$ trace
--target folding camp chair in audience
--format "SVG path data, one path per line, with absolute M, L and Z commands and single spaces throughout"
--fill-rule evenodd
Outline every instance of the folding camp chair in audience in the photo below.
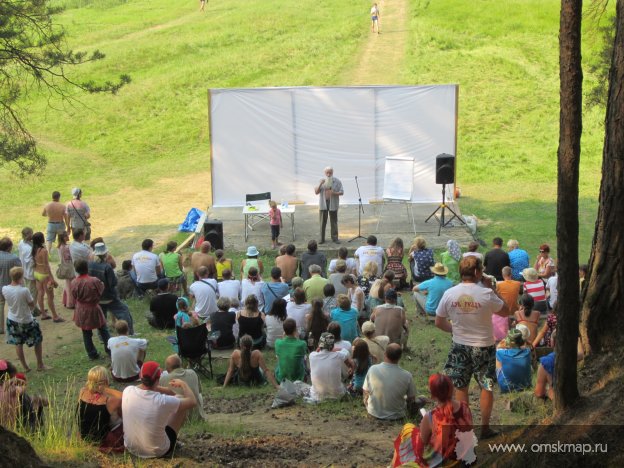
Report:
M 182 360 L 187 362 L 192 369 L 208 378 L 213 378 L 211 346 L 208 337 L 208 331 L 205 325 L 201 325 L 196 327 L 186 328 L 176 327 L 176 333 L 179 355 Z M 207 359 L 208 367 L 204 364 Z

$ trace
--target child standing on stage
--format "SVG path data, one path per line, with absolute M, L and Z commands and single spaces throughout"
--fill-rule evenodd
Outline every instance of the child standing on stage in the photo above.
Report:
M 269 217 L 271 232 L 272 244 L 272 248 L 275 249 L 278 245 L 282 245 L 278 241 L 279 236 L 280 232 L 280 227 L 283 227 L 281 212 L 277 206 L 277 203 L 274 201 L 270 201 L 269 205 L 270 205 Z

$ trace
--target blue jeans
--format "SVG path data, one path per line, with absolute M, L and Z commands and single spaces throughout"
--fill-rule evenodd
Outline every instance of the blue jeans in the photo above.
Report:
M 129 309 L 125 303 L 118 299 L 116 299 L 109 303 L 100 303 L 100 306 L 106 318 L 108 310 L 118 320 L 125 320 L 128 324 L 128 331 L 130 335 L 134 335 L 133 319 L 130 313 Z
M 97 358 L 99 354 L 93 343 L 93 330 L 82 330 L 83 340 L 86 352 L 90 358 Z M 108 329 L 105 324 L 104 326 L 98 329 L 99 336 L 104 345 L 106 353 L 110 355 L 110 351 L 107 345 L 110 335 Z

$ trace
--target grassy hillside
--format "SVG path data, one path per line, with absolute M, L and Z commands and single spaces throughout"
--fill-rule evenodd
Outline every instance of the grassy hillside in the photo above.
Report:
M 55 188 L 67 195 L 71 186 L 82 185 L 91 204 L 99 205 L 95 228 L 148 224 L 168 226 L 182 217 L 180 210 L 167 207 L 174 198 L 181 206 L 205 206 L 209 201 L 209 140 L 207 120 L 207 89 L 211 87 L 349 84 L 370 36 L 368 30 L 368 2 L 230 0 L 209 2 L 206 14 L 199 13 L 194 2 L 54 0 L 68 8 L 58 19 L 68 31 L 69 46 L 81 50 L 102 49 L 107 59 L 81 67 L 73 73 L 76 79 L 111 79 L 128 72 L 134 80 L 115 97 L 73 93 L 78 102 L 63 102 L 36 92 L 23 102 L 28 122 L 50 159 L 44 178 L 19 182 L 0 170 L 3 228 L 14 234 L 25 224 L 42 225 L 38 207 Z M 397 70 L 388 71 L 388 81 L 406 84 L 459 83 L 458 184 L 462 189 L 462 210 L 480 217 L 482 238 L 514 236 L 532 253 L 542 241 L 555 242 L 556 151 L 558 140 L 558 1 L 525 0 L 468 2 L 454 0 L 408 1 L 408 46 Z M 603 110 L 594 108 L 585 115 L 581 180 L 581 255 L 588 257 L 599 183 Z M 593 59 L 599 42 L 595 24 L 586 24 L 584 59 Z M 391 24 L 377 40 L 393 42 Z

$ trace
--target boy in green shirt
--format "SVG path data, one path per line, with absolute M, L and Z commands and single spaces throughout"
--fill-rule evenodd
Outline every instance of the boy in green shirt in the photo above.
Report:
M 293 318 L 287 318 L 283 324 L 285 334 L 284 338 L 275 340 L 275 350 L 278 361 L 275 372 L 275 375 L 278 382 L 289 380 L 293 382 L 298 380 L 303 381 L 306 374 L 306 362 L 307 346 L 305 341 L 299 339 L 296 322 Z

